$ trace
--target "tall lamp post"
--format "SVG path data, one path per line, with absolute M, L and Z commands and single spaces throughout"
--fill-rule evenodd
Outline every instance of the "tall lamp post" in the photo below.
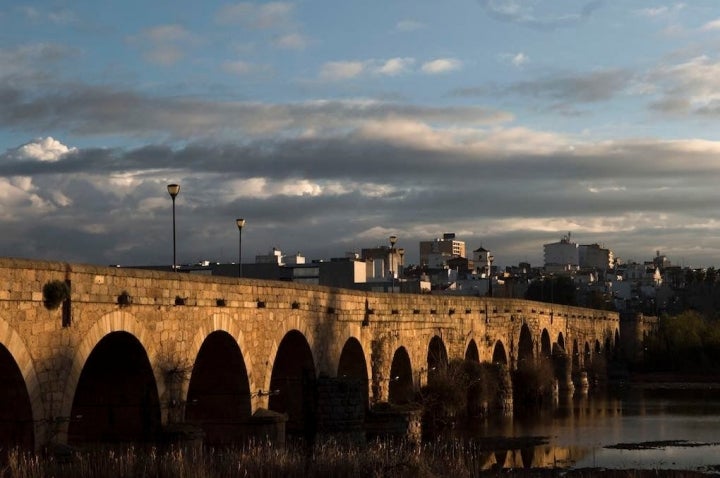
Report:
M 399 281 L 400 283 L 400 291 L 402 291 L 402 281 L 403 267 L 404 263 L 403 260 L 405 252 L 405 248 L 398 248 L 397 253 L 398 251 L 399 258 L 398 273 L 397 271 Z
M 238 277 L 242 277 L 242 242 L 241 244 L 242 230 L 246 221 L 242 218 L 238 218 L 236 221 L 239 233 L 238 262 Z
M 489 283 L 488 286 L 488 294 L 491 298 L 493 294 L 492 291 L 492 264 L 494 260 L 494 256 L 492 255 L 488 255 L 488 265 L 489 263 L 488 278 Z
M 173 263 L 172 267 L 173 271 L 177 271 L 176 252 L 176 232 L 175 209 L 175 200 L 180 191 L 180 186 L 177 184 L 170 184 L 167 186 L 167 190 L 172 200 L 172 207 L 173 229 Z
M 395 250 L 394 247 L 397 241 L 397 236 L 392 234 L 389 238 L 390 246 L 390 253 L 389 262 L 391 278 L 391 292 L 394 291 L 395 278 L 393 265 L 394 261 L 394 254 Z

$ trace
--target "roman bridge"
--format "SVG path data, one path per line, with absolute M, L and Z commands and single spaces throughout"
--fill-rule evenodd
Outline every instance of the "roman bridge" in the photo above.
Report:
M 553 353 L 567 354 L 568 370 L 558 374 L 560 388 L 572 389 L 571 377 L 619 350 L 620 322 L 617 313 L 512 299 L 376 293 L 279 282 L 5 258 L 0 262 L 0 445 L 39 448 L 47 444 L 143 440 L 177 424 L 196 423 L 211 437 L 233 436 L 233 424 L 261 423 L 267 410 L 286 414 L 288 431 L 307 429 L 329 403 L 348 404 L 336 398 L 356 386 L 363 412 L 382 402 L 407 403 L 436 370 L 455 359 L 500 364 L 500 368 L 513 371 L 520 363 Z M 68 290 L 56 305 L 52 303 L 52 291 Z

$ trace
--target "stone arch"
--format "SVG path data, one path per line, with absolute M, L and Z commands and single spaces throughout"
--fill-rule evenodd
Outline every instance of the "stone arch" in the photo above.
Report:
M 207 337 L 214 332 L 222 331 L 227 333 L 234 339 L 243 355 L 245 367 L 250 388 L 251 391 L 262 387 L 254 380 L 257 378 L 253 372 L 252 360 L 249 360 L 248 348 L 242 331 L 237 320 L 233 320 L 230 315 L 217 313 L 203 321 L 202 325 L 198 328 L 187 351 L 188 357 L 177 358 L 194 363 Z M 183 382 L 182 396 L 187 400 L 189 382 Z M 263 385 L 266 391 L 269 386 L 269 373 L 268 375 L 268 381 Z M 180 351 L 175 351 L 176 355 Z
M 572 370 L 577 372 L 580 368 L 580 352 L 578 348 L 578 343 L 577 339 L 573 339 L 572 352 Z
M 288 417 L 286 428 L 289 434 L 314 435 L 314 429 L 316 422 L 315 410 L 316 404 L 315 392 L 316 382 L 316 368 L 312 350 L 305 336 L 299 331 L 294 329 L 287 332 L 279 344 L 272 367 L 269 392 L 269 409 L 279 413 L 287 413 Z
M 508 365 L 508 359 L 506 351 L 502 341 L 498 340 L 495 343 L 493 350 L 492 361 L 493 364 L 497 364 Z
M 620 340 L 619 330 L 616 328 L 614 335 L 614 345 L 613 349 L 614 355 L 617 359 L 618 358 L 622 355 L 622 346 Z
M 218 445 L 243 442 L 242 426 L 251 418 L 251 391 L 243 352 L 233 337 L 225 331 L 217 330 L 207 336 L 196 357 L 188 383 L 187 399 L 185 409 L 185 421 L 199 425 L 204 430 L 206 444 Z
M 448 364 L 448 356 L 446 347 L 441 337 L 435 335 L 430 341 L 427 354 L 427 377 L 429 381 L 447 368 Z
M 302 320 L 297 316 L 291 316 L 290 320 L 284 321 L 276 328 L 278 333 L 269 350 L 268 357 L 266 360 L 256 359 L 258 362 L 257 372 L 255 377 L 251 376 L 251 388 L 255 382 L 263 382 L 262 390 L 271 390 L 271 373 L 265 372 L 262 379 L 258 376 L 268 367 L 262 365 L 274 364 L 277 358 L 280 342 L 291 332 L 297 332 L 302 335 L 312 351 L 316 350 L 314 342 L 314 335 L 308 325 L 308 321 Z M 315 366 L 314 375 L 318 376 L 318 365 L 313 356 L 314 368 Z M 257 380 L 252 380 L 253 377 Z
M 590 344 L 586 341 L 584 345 L 584 357 L 583 364 L 585 368 L 588 368 L 591 362 L 592 358 L 592 354 L 590 346 Z
M 476 343 L 474 339 L 470 339 L 467 345 L 464 357 L 466 361 L 471 361 L 475 363 L 479 363 L 480 361 L 479 350 Z
M 35 370 L 33 360 L 25 344 L 18 333 L 5 321 L 0 318 L 0 345 L 4 346 L 17 367 L 22 378 L 27 396 L 31 413 L 32 441 L 32 447 L 36 449 L 49 438 L 44 436 L 45 429 L 41 419 L 46 418 L 37 374 Z
M 558 334 L 557 343 L 564 352 L 566 350 L 564 337 L 561 331 Z
M 364 352 L 361 343 L 355 338 L 350 336 L 346 341 L 343 347 L 338 363 L 337 376 L 346 379 L 356 381 L 360 387 L 360 391 L 365 409 L 369 409 L 369 382 L 370 378 Z
M 75 394 L 82 371 L 88 359 L 98 343 L 107 335 L 114 332 L 126 332 L 133 336 L 138 341 L 145 351 L 151 366 L 158 363 L 157 358 L 157 352 L 153 346 L 149 333 L 135 317 L 127 312 L 118 310 L 104 315 L 85 333 L 84 338 L 77 348 L 69 374 L 66 382 L 61 409 L 61 417 L 70 417 Z M 164 397 L 165 383 L 161 370 L 157 366 L 153 366 L 153 371 L 158 397 Z M 66 439 L 67 426 L 59 431 Z
M 521 328 L 519 337 L 518 342 L 518 352 L 517 357 L 518 363 L 518 367 L 525 362 L 530 363 L 533 359 L 533 342 L 532 335 L 529 328 L 527 324 L 523 324 Z
M 412 367 L 409 355 L 405 347 L 401 346 L 394 352 L 390 372 L 388 391 L 388 400 L 390 403 L 401 404 L 412 402 L 414 399 L 413 378 Z
M 604 345 L 604 353 L 606 357 L 610 357 L 611 356 L 612 348 L 612 340 L 609 336 L 605 338 Z
M 161 429 L 161 409 L 157 384 L 151 363 L 144 347 L 136 337 L 127 331 L 114 331 L 103 336 L 93 349 L 84 364 L 75 391 L 69 416 L 68 443 L 121 443 L 154 442 L 159 438 Z
M 552 349 L 551 348 L 551 341 L 550 336 L 547 329 L 543 329 L 541 336 L 541 357 L 550 357 Z

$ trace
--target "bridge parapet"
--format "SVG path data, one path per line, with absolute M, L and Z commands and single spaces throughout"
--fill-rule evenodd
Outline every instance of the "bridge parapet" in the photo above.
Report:
M 503 360 L 512 368 L 521 352 L 521 333 L 526 328 L 534 357 L 539 354 L 543 333 L 574 355 L 609 341 L 616 347 L 619 324 L 617 313 L 515 299 L 376 293 L 293 283 L 6 258 L 0 258 L 0 351 L 7 350 L 6 357 L 0 356 L 0 366 L 14 367 L 27 395 L 27 407 L 33 426 L 30 434 L 35 445 L 54 439 L 67 440 L 79 396 L 99 394 L 103 384 L 87 385 L 85 377 L 98 357 L 129 354 L 138 363 L 147 363 L 149 372 L 142 380 L 154 383 L 156 398 L 162 423 L 186 419 L 195 388 L 212 387 L 241 375 L 245 381 L 232 393 L 248 402 L 248 414 L 262 408 L 281 409 L 273 388 L 283 376 L 306 373 L 309 365 L 314 376 L 363 375 L 368 401 L 388 401 L 398 353 L 406 354 L 409 386 L 417 387 L 426 379 L 433 353 L 444 353 L 446 359 Z M 43 286 L 53 280 L 67 283 L 71 293 L 64 307 L 51 311 L 43 305 Z M 240 367 L 230 375 L 221 375 L 221 369 L 230 362 Z M 199 370 L 218 377 L 205 381 L 192 376 Z

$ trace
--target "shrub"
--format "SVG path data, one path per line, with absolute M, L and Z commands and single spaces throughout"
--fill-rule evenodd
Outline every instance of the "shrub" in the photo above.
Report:
M 64 281 L 58 280 L 54 280 L 45 284 L 43 288 L 43 302 L 45 307 L 49 310 L 56 310 L 65 300 L 69 298 L 70 292 L 68 285 Z

